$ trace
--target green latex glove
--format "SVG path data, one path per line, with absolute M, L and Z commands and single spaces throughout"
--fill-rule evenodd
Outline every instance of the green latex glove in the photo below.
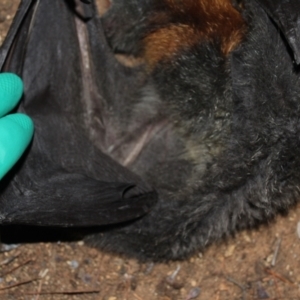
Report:
M 18 113 L 7 115 L 5 115 L 16 106 L 23 93 L 23 84 L 21 79 L 16 75 L 9 73 L 2 73 L 0 76 L 0 180 L 6 174 L 22 155 L 32 139 L 34 128 L 32 120 L 26 115 Z

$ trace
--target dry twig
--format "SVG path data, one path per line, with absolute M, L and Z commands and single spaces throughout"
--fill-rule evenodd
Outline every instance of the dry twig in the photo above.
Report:
M 100 293 L 100 290 L 79 290 L 75 291 L 52 291 L 46 292 L 48 291 L 43 292 L 39 292 L 39 295 L 73 295 L 90 294 L 96 294 Z M 37 295 L 37 292 L 26 292 L 21 294 L 23 295 L 21 296 L 26 295 Z M 14 294 L 15 297 L 19 296 L 18 294 Z
M 1 291 L 14 288 L 19 286 L 34 282 L 35 281 L 40 280 L 40 278 L 38 277 L 37 278 L 29 279 L 31 280 L 22 281 L 12 285 L 4 287 L 0 287 L 0 291 Z
M 3 277 L 14 272 L 16 270 L 24 266 L 33 261 L 32 259 L 29 259 L 27 260 L 21 264 L 15 267 L 8 271 L 1 274 L 1 277 Z
M 136 299 L 137 298 L 139 300 L 144 300 L 135 293 L 133 291 L 132 293 Z
M 282 281 L 286 283 L 290 283 L 288 284 L 293 285 L 295 284 L 290 280 L 286 278 L 282 275 L 269 268 L 265 268 L 265 272 L 274 277 L 281 280 Z
M 1 262 L 0 261 L 0 266 L 8 265 L 9 264 L 14 261 L 14 260 L 20 256 L 20 253 L 17 253 L 17 254 L 4 260 Z
M 230 277 L 225 275 L 225 278 L 230 282 L 234 284 L 239 287 L 242 291 L 242 299 L 246 299 L 246 291 L 245 287 L 234 279 Z

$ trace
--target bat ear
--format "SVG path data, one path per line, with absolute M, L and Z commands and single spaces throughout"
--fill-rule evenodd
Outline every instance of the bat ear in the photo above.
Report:
M 280 28 L 293 52 L 296 63 L 300 65 L 300 24 L 299 20 L 300 2 L 297 0 L 281 1 L 283 0 L 255 0 L 261 6 L 277 25 Z

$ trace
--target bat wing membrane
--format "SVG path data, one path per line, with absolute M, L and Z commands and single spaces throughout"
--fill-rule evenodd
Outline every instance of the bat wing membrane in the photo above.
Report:
M 1 183 L 2 189 L 0 220 L 1 224 L 23 224 L 57 226 L 95 226 L 122 222 L 137 218 L 147 213 L 157 200 L 157 193 L 140 178 L 110 158 L 94 145 L 89 134 L 90 130 L 88 120 L 99 119 L 101 124 L 94 132 L 93 139 L 99 132 L 98 145 L 105 137 L 105 116 L 110 101 L 114 101 L 110 93 L 112 88 L 107 71 L 111 76 L 115 72 L 103 38 L 97 38 L 99 22 L 95 17 L 88 21 L 82 19 L 74 12 L 75 2 L 57 0 L 29 1 L 23 0 L 9 34 L 0 52 L 1 70 L 17 73 L 23 78 L 25 87 L 24 98 L 18 110 L 32 116 L 35 126 L 35 135 L 31 147 L 20 161 Z M 97 57 L 90 52 L 91 42 L 93 49 L 102 49 Z M 87 47 L 83 49 L 81 38 Z M 92 107 L 92 103 L 97 103 L 96 109 Z M 95 79 L 97 72 L 100 76 Z

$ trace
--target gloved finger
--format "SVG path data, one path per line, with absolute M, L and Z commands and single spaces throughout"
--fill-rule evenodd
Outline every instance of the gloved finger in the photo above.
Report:
M 0 180 L 5 175 L 21 156 L 26 148 L 29 144 L 32 138 L 34 129 L 33 122 L 27 115 L 16 113 L 4 117 L 0 119 Z
M 4 116 L 6 114 L 14 108 L 19 101 L 23 93 L 23 83 L 21 79 L 16 75 L 11 73 L 1 73 L 0 76 L 0 117 Z

